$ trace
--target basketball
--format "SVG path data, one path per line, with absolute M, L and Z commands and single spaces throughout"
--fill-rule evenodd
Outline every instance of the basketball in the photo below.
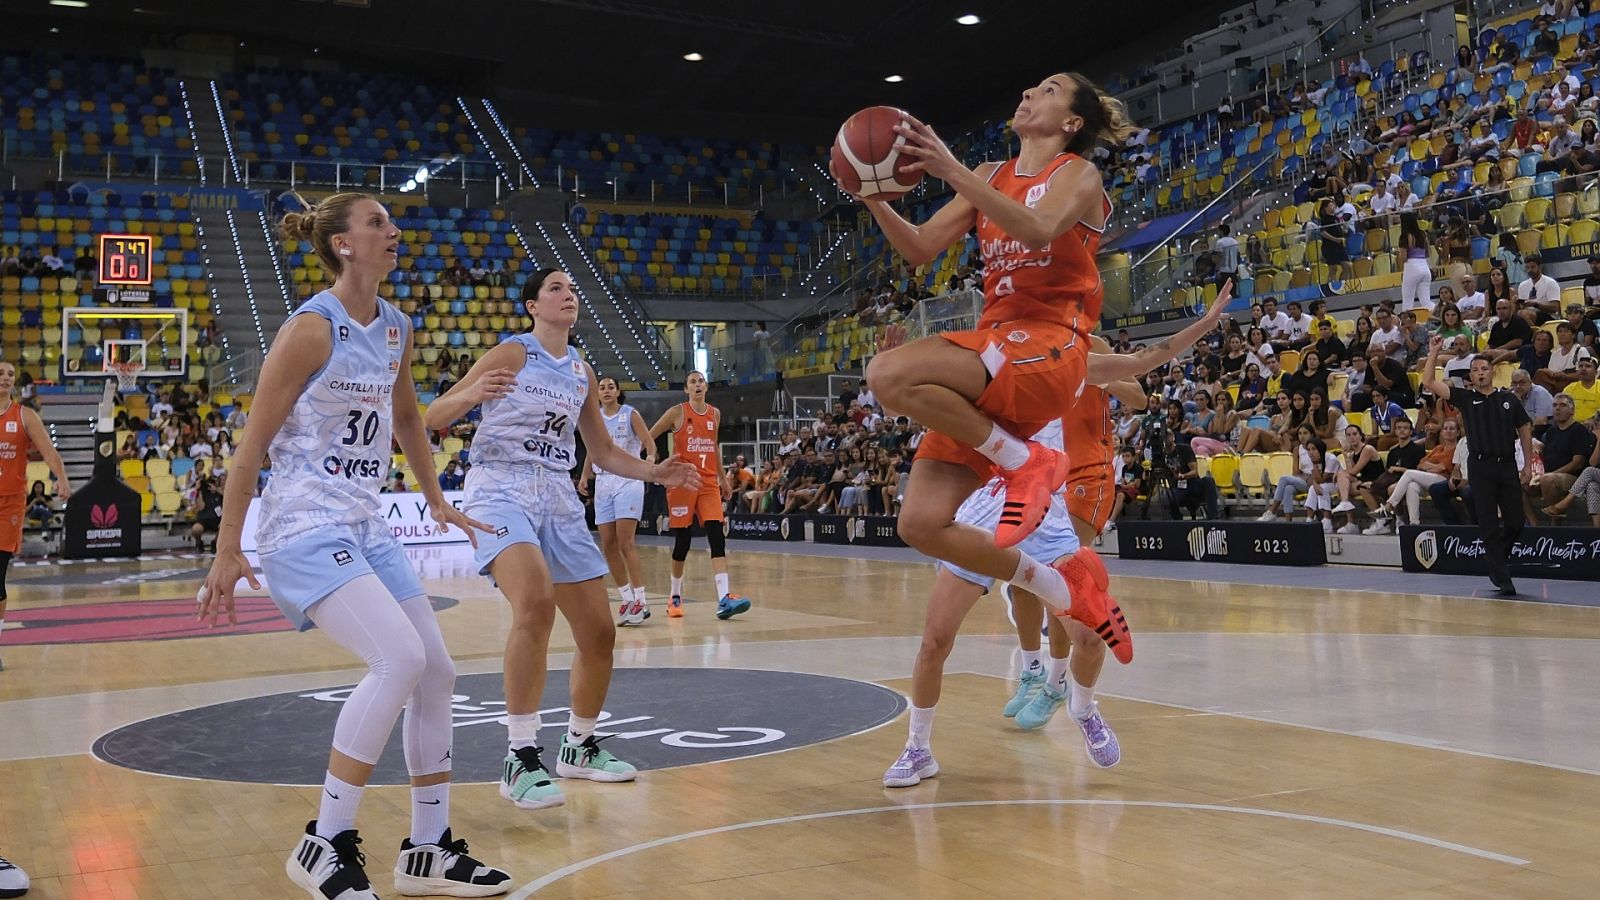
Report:
M 909 117 L 904 110 L 886 106 L 874 106 L 860 110 L 848 118 L 839 130 L 831 151 L 831 169 L 841 188 L 848 193 L 869 200 L 892 200 L 914 188 L 922 178 L 922 171 L 904 171 L 915 159 L 901 154 L 905 138 L 895 132 L 894 128 Z

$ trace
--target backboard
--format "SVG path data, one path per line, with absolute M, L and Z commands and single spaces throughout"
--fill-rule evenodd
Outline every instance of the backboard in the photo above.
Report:
M 187 374 L 189 343 L 188 310 L 145 306 L 135 307 L 98 306 L 63 308 L 61 360 L 62 379 L 115 379 L 117 364 L 141 365 L 141 378 L 181 378 Z

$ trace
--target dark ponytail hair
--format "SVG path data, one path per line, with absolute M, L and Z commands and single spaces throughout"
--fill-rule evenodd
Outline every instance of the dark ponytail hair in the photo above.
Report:
M 1083 127 L 1068 137 L 1066 150 L 1085 157 L 1102 141 L 1115 145 L 1120 144 L 1136 130 L 1122 101 L 1103 93 L 1089 78 L 1077 72 L 1062 73 L 1074 86 L 1073 97 L 1070 106 L 1071 112 L 1083 119 Z
M 544 267 L 536 270 L 524 281 L 520 292 L 519 299 L 524 311 L 531 319 L 532 313 L 528 309 L 528 304 L 537 300 L 539 292 L 549 276 L 562 271 L 561 269 L 552 267 Z

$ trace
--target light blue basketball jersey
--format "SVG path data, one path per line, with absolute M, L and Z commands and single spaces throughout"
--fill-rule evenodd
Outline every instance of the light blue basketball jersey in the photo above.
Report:
M 588 371 L 576 350 L 569 346 L 564 357 L 555 357 L 546 352 L 532 334 L 520 334 L 509 339 L 523 347 L 527 357 L 510 393 L 483 404 L 482 417 L 471 444 L 470 461 L 474 467 L 483 466 L 526 472 L 538 469 L 568 472 L 576 465 L 576 433 L 578 418 L 589 389 Z
M 1005 498 L 1003 490 L 997 490 L 1001 483 L 997 476 L 969 496 L 958 509 L 955 521 L 976 526 L 991 531 L 996 529 Z M 1064 449 L 1062 419 L 1055 419 L 1042 428 L 1031 439 L 1059 452 Z M 1065 484 L 1051 499 L 1051 505 L 1046 516 L 1047 520 L 1057 520 L 1070 523 L 1064 499 L 1067 488 Z
M 602 412 L 607 432 L 613 442 L 636 458 L 640 457 L 642 445 L 633 428 L 632 419 L 635 410 L 629 405 L 622 405 L 614 416 L 607 416 Z M 620 477 L 604 471 L 597 466 L 591 465 L 594 473 L 601 477 Z
M 391 456 L 392 394 L 397 377 L 411 377 L 400 369 L 410 327 L 407 317 L 386 301 L 375 298 L 379 315 L 365 328 L 351 319 L 337 297 L 323 290 L 295 311 L 294 316 L 314 314 L 329 320 L 333 347 L 327 363 L 307 382 L 269 448 L 273 474 L 263 494 L 257 541 L 262 552 L 272 552 L 320 528 L 384 523 L 379 493 L 387 475 Z

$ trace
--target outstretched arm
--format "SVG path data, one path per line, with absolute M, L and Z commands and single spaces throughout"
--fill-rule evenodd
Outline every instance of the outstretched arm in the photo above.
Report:
M 671 459 L 661 463 L 650 463 L 624 450 L 613 442 L 606 428 L 597 400 L 598 380 L 586 362 L 584 366 L 590 385 L 578 418 L 578 427 L 588 453 L 588 461 L 602 469 L 627 478 L 665 485 L 669 487 L 690 487 L 700 484 L 699 472 L 687 460 Z
M 1088 378 L 1089 383 L 1104 385 L 1125 379 L 1133 379 L 1174 359 L 1213 330 L 1231 299 L 1232 280 L 1225 285 L 1203 315 L 1178 333 L 1131 354 L 1111 354 L 1089 353 Z
M 56 494 L 59 499 L 64 501 L 71 496 L 71 487 L 67 477 L 63 462 L 38 414 L 30 408 L 23 406 L 20 411 L 23 424 L 30 445 L 38 451 L 56 480 Z

